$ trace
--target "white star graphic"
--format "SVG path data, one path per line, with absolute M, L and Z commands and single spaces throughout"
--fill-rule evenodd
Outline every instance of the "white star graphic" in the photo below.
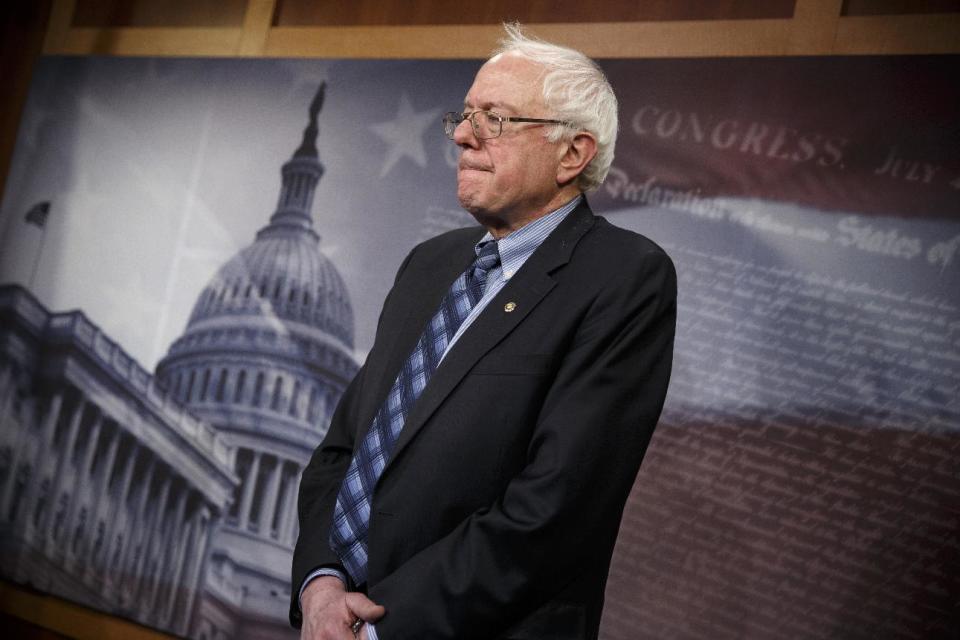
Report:
M 430 110 L 420 113 L 416 113 L 407 94 L 402 93 L 395 120 L 370 125 L 370 129 L 389 146 L 380 174 L 382 179 L 402 157 L 407 156 L 420 167 L 425 169 L 427 160 L 422 134 L 431 126 L 439 130 L 440 125 L 439 120 L 440 108 Z

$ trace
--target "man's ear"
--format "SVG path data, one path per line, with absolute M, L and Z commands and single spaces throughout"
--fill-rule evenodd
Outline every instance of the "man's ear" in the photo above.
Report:
M 558 184 L 564 185 L 574 180 L 582 172 L 597 153 L 597 142 L 595 137 L 587 132 L 578 132 L 573 139 L 566 143 L 566 149 L 561 156 L 557 171 L 557 180 Z

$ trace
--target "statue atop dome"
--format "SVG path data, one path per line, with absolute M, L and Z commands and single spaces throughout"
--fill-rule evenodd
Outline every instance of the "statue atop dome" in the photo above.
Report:
M 311 212 L 316 187 L 325 170 L 318 158 L 317 144 L 318 132 L 318 117 L 324 103 L 326 83 L 322 81 L 309 107 L 309 121 L 303 132 L 302 142 L 290 159 L 281 167 L 282 183 L 277 207 L 270 219 L 270 223 L 257 233 L 258 240 L 275 235 L 304 234 L 312 239 L 313 243 L 319 242 L 319 236 L 313 229 Z
M 317 91 L 309 107 L 309 122 L 303 133 L 303 139 L 301 145 L 294 153 L 294 157 L 303 157 L 318 158 L 318 153 L 316 143 L 318 132 L 317 117 L 323 106 L 325 95 L 326 82 L 321 82 Z

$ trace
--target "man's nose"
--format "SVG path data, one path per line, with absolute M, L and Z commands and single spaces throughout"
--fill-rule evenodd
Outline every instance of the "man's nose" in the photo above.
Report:
M 466 118 L 457 125 L 454 131 L 454 142 L 460 146 L 477 147 L 479 143 L 479 140 L 476 136 L 471 122 L 469 118 Z

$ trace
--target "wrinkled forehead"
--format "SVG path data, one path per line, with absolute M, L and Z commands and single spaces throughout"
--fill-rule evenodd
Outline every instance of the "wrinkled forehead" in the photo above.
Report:
M 464 102 L 464 106 L 469 109 L 492 109 L 526 115 L 530 109 L 543 110 L 542 92 L 542 79 L 544 71 L 542 66 L 516 54 L 506 53 L 496 55 L 485 63 L 478 72 Z

